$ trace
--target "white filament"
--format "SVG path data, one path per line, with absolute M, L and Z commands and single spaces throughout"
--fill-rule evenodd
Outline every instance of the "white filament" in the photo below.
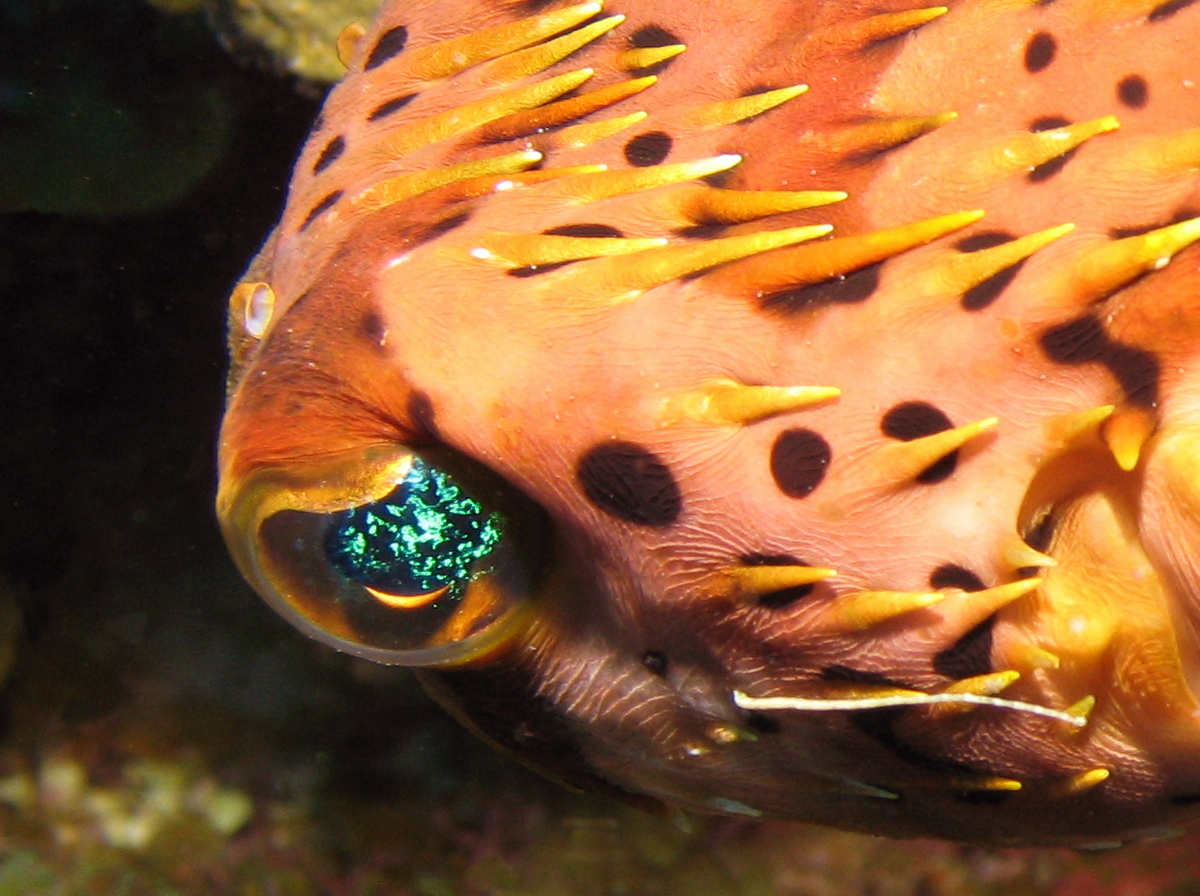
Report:
M 831 699 L 794 697 L 753 697 L 739 691 L 733 691 L 733 701 L 737 706 L 748 711 L 776 711 L 785 710 L 808 711 L 853 711 L 883 708 L 945 704 L 963 704 L 989 706 L 1023 712 L 1056 720 L 1081 728 L 1087 724 L 1087 717 L 1026 702 L 966 693 L 917 694 L 874 697 Z

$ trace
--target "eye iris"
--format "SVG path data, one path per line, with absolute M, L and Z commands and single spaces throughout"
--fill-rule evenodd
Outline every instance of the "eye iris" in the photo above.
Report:
M 500 514 L 487 514 L 480 503 L 465 493 L 447 474 L 416 459 L 398 487 L 384 499 L 339 513 L 325 535 L 325 550 L 331 566 L 347 578 L 373 588 L 396 594 L 423 594 L 450 586 L 448 597 L 456 598 L 469 580 L 475 563 L 489 554 L 502 538 Z

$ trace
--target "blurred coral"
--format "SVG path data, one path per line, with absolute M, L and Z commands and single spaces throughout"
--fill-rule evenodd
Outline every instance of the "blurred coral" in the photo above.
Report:
M 228 43 L 236 47 L 248 41 L 260 45 L 268 51 L 281 69 L 310 81 L 328 83 L 338 80 L 346 70 L 338 59 L 335 47 L 336 39 L 345 26 L 355 22 L 369 24 L 382 0 L 213 0 L 207 5 L 213 21 Z M 172 0 L 151 0 L 157 3 L 180 4 Z

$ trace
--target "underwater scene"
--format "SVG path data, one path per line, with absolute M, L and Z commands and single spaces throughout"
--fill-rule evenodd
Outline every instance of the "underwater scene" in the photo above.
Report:
M 1200 896 L 1200 741 L 1186 671 L 1198 667 L 1192 616 L 1161 608 L 1195 588 L 1200 492 L 1177 482 L 1199 388 L 1198 111 L 1186 105 L 1200 2 L 977 0 L 915 10 L 913 3 L 815 2 L 793 53 L 781 4 L 708 4 L 692 39 L 684 3 L 393 2 L 375 27 L 376 0 L 0 0 L 0 339 L 7 365 L 0 444 L 0 896 Z M 1019 141 L 990 131 L 985 165 L 969 153 L 976 136 L 935 144 L 972 113 L 915 114 L 922 103 L 959 103 L 950 87 L 911 98 L 911 37 L 925 33 L 948 53 L 984 27 L 1007 35 L 1028 78 L 1078 63 Z M 674 371 L 641 358 L 671 349 L 697 365 L 718 342 L 687 290 L 752 294 L 763 323 L 729 318 L 730 344 L 783 344 L 767 331 L 782 321 L 839 358 L 861 349 L 847 376 L 776 390 L 725 347 L 712 349 L 728 377 L 656 398 Z M 928 381 L 964 386 L 946 402 L 854 400 L 855 383 L 884 372 L 864 334 L 890 332 L 882 318 L 821 329 L 821 314 L 855 314 L 904 288 L 922 298 L 899 315 L 941 351 L 984 359 L 981 385 L 934 361 Z M 791 513 L 848 484 L 819 511 L 829 527 L 800 557 L 783 536 L 712 520 L 753 516 L 755 480 L 696 481 L 734 452 L 704 434 L 715 425 L 723 435 L 771 426 L 763 479 Z M 1063 394 L 1038 391 L 1042 367 L 997 374 L 978 321 L 1029 293 L 1066 312 L 1038 317 L 1042 350 L 1062 370 Z M 811 67 L 805 91 L 846 90 L 885 120 L 822 105 L 791 156 L 768 127 L 805 93 L 784 79 L 805 55 L 857 59 L 848 77 Z M 667 285 L 662 314 L 634 317 L 599 364 L 537 369 L 544 346 L 608 339 L 608 309 Z M 925 183 L 912 160 L 922 146 L 958 178 L 934 199 L 858 200 L 878 183 Z M 335 318 L 326 302 L 362 313 L 362 270 L 422 295 L 411 308 Z M 995 560 L 975 547 L 995 534 L 962 509 L 1010 500 L 997 481 L 1027 463 Z M 419 305 L 467 280 L 488 308 L 424 320 Z M 854 524 L 864 486 L 925 494 Z M 742 58 L 762 38 L 748 73 L 705 77 L 691 57 Z M 1023 437 L 1005 400 L 1055 420 L 1045 443 Z M 1138 488 L 1175 499 L 1159 540 L 1150 503 L 1129 509 Z M 417 346 L 376 379 L 373 350 L 407 338 Z M 1122 119 L 1135 163 L 1094 153 Z M 1030 199 L 991 171 L 1011 163 L 1026 191 L 1063 183 L 1063 196 Z M 537 290 L 558 289 L 587 321 L 575 332 Z M 885 447 L 869 464 L 842 434 L 869 428 Z M 1077 84 L 1114 80 L 1109 104 L 1072 99 Z M 738 564 L 720 567 L 705 526 L 735 544 Z M 1134 215 L 1108 210 L 1139 189 L 1158 205 Z M 1023 446 L 989 468 L 991 430 Z M 1138 26 L 1161 29 L 1134 50 L 1107 49 Z M 379 449 L 377 419 L 403 433 L 399 455 Z M 364 174 L 380 157 L 414 159 L 412 171 Z M 1060 246 L 1080 253 L 1075 279 L 1057 277 Z M 1070 203 L 1091 189 L 1105 201 L 1093 220 Z M 936 499 L 936 489 L 968 482 L 980 499 Z M 946 338 L 938 301 L 971 321 Z M 936 569 L 914 572 L 883 550 L 906 550 Z M 324 385 L 369 415 L 327 409 Z M 1036 107 L 1032 88 L 1011 87 L 1003 103 Z M 1178 110 L 1138 127 L 1161 94 Z M 1000 397 L 974 418 L 963 408 L 980 395 Z M 1014 335 L 998 357 L 1033 351 Z M 1143 301 L 1168 276 L 1170 300 Z M 784 517 L 763 498 L 763 528 Z

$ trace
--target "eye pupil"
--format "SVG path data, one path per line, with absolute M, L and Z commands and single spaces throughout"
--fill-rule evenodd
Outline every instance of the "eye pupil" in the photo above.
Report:
M 447 599 L 458 598 L 473 574 L 476 564 L 490 553 L 502 538 L 500 514 L 489 514 L 446 473 L 415 458 L 403 481 L 384 499 L 337 513 L 325 536 L 325 553 L 332 567 L 348 579 L 384 592 L 401 595 L 425 594 L 448 587 Z

